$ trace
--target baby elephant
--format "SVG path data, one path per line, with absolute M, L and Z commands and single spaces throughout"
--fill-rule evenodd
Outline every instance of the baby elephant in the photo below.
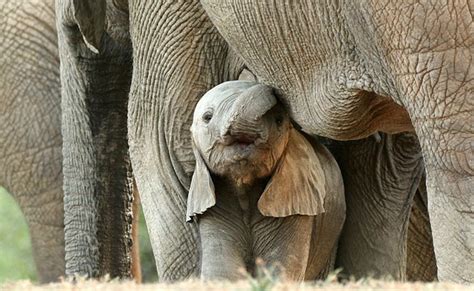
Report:
M 205 94 L 197 105 L 191 127 L 196 165 L 190 188 L 187 205 L 187 221 L 196 216 L 199 228 L 201 251 L 201 278 L 233 280 L 243 278 L 238 269 L 254 272 L 255 258 L 260 258 L 268 265 L 278 264 L 284 277 L 292 280 L 315 279 L 325 274 L 332 264 L 337 241 L 345 218 L 345 207 L 342 177 L 336 162 L 326 148 L 302 135 L 292 126 L 289 116 L 273 94 L 272 89 L 264 85 L 249 81 L 230 81 L 217 86 Z

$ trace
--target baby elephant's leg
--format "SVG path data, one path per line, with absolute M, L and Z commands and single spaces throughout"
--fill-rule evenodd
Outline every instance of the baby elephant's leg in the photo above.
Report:
M 265 217 L 259 216 L 253 223 L 252 229 L 254 240 L 254 256 L 263 260 L 266 266 L 273 268 L 277 275 L 281 275 L 284 279 L 300 281 L 304 280 L 307 267 L 310 249 L 314 217 L 310 216 L 293 215 L 288 217 L 280 218 Z
M 217 279 L 234 280 L 243 279 L 245 274 L 246 266 L 245 261 L 249 254 L 249 242 L 248 244 L 249 231 L 245 228 L 241 218 L 237 217 L 221 209 L 218 205 L 207 211 L 199 219 L 199 230 L 201 238 L 202 257 L 201 258 L 201 278 L 208 280 L 219 280 Z

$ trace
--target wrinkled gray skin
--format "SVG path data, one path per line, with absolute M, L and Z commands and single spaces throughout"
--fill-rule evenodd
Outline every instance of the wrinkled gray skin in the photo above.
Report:
M 474 246 L 473 242 L 474 152 L 472 146 L 474 139 L 474 105 L 472 101 L 474 86 L 472 59 L 473 53 L 472 12 L 469 2 L 416 1 L 408 4 L 402 1 L 337 1 L 333 3 L 308 1 L 272 1 L 202 0 L 203 6 L 220 33 L 250 69 L 266 83 L 278 89 L 278 93 L 290 112 L 291 117 L 307 132 L 339 140 L 351 140 L 365 137 L 377 131 L 392 133 L 414 130 L 419 140 L 426 172 L 426 186 L 439 279 L 460 282 L 474 282 L 474 269 L 465 266 L 474 266 Z M 348 214 L 347 221 L 355 223 Z
M 455 101 L 470 88 L 469 81 L 455 83 L 454 78 L 461 80 L 471 59 L 469 54 L 462 58 L 446 58 L 442 70 L 422 70 L 436 67 L 442 54 L 424 42 L 417 47 L 426 49 L 426 53 L 416 53 L 416 47 L 404 50 L 391 47 L 390 43 L 405 45 L 417 38 L 413 33 L 426 30 L 421 22 L 403 25 L 406 20 L 427 21 L 426 25 L 445 28 L 429 30 L 422 41 L 449 45 L 457 42 L 450 41 L 449 32 L 464 33 L 463 16 L 454 21 L 431 19 L 422 12 L 413 15 L 399 9 L 372 9 L 368 7 L 340 7 L 323 3 L 315 7 L 296 6 L 276 7 L 262 19 L 257 16 L 264 10 L 244 7 L 230 14 L 227 27 L 219 19 L 220 11 L 211 11 L 212 5 L 206 6 L 227 41 L 222 38 L 198 1 L 174 2 L 139 0 L 128 3 L 95 1 L 81 1 L 85 7 L 92 7 L 84 17 L 58 17 L 58 24 L 63 31 L 60 46 L 65 94 L 83 97 L 69 99 L 71 108 L 77 108 L 82 119 L 88 120 L 91 114 L 81 108 L 96 72 L 69 60 L 77 51 L 98 62 L 110 62 L 109 52 L 114 40 L 121 44 L 124 34 L 118 34 L 129 21 L 133 55 L 133 68 L 128 107 L 128 131 L 131 159 L 147 222 L 160 278 L 164 280 L 178 280 L 197 274 L 197 225 L 184 223 L 187 195 L 194 167 L 194 161 L 189 130 L 192 122 L 192 112 L 199 98 L 207 91 L 223 81 L 236 79 L 245 65 L 234 51 L 242 55 L 252 71 L 279 90 L 294 119 L 310 133 L 317 133 L 338 139 L 356 138 L 370 135 L 375 130 L 404 131 L 411 123 L 404 108 L 410 111 L 426 160 L 429 209 L 433 217 L 433 233 L 442 280 L 469 281 L 468 269 L 456 270 L 473 258 L 466 241 L 467 231 L 460 229 L 473 223 L 462 224 L 458 221 L 469 221 L 466 206 L 472 172 L 465 162 L 473 159 L 465 154 L 466 142 L 472 137 L 472 128 L 466 128 L 467 138 L 459 143 L 460 165 L 455 167 L 453 143 L 460 133 L 447 130 L 449 123 L 460 128 L 473 124 L 470 104 L 449 103 L 448 110 L 441 110 L 448 91 L 439 87 L 445 85 L 449 90 L 459 85 L 453 96 Z M 69 187 L 91 198 L 97 186 L 90 182 L 90 173 L 95 173 L 92 138 L 88 131 L 80 129 L 65 137 L 70 152 L 79 159 L 88 161 L 87 166 L 69 167 L 64 181 L 77 181 Z M 378 263 L 356 266 L 360 270 L 347 270 L 367 274 L 374 270 L 384 270 L 383 256 L 375 250 L 392 251 L 390 230 L 380 232 L 361 216 L 353 215 L 354 222 L 369 232 L 367 239 L 357 235 L 350 242 L 359 249 L 358 256 L 374 257 Z M 381 201 L 363 187 L 355 191 L 368 194 L 367 202 L 373 199 L 378 202 L 361 209 L 372 214 L 378 225 L 385 218 L 376 214 L 389 212 L 385 200 L 391 201 L 390 187 L 380 187 L 381 180 L 390 186 L 390 178 L 372 179 L 367 175 L 368 188 L 387 191 Z M 83 251 L 97 245 L 93 239 L 71 248 L 71 254 L 78 250 L 86 257 L 94 255 Z M 82 263 L 80 272 L 91 275 L 98 267 L 91 259 Z M 392 261 L 398 265 L 383 272 L 399 279 L 401 257 Z M 380 157 L 390 160 L 393 141 L 376 147 L 388 154 Z M 453 9 L 433 7 L 449 16 L 457 9 L 465 15 L 466 7 Z M 253 50 L 246 49 L 249 41 L 258 46 L 257 58 L 247 57 Z M 61 10 L 70 11 L 72 2 L 57 0 Z M 72 235 L 81 237 L 87 227 L 70 229 Z M 90 209 L 90 199 L 76 200 L 84 209 Z M 247 27 L 248 40 L 239 38 L 240 27 Z M 110 71 L 110 80 L 120 80 L 119 71 Z M 279 11 L 292 12 L 292 18 L 278 17 Z M 115 31 L 108 25 L 104 26 L 104 7 L 108 7 L 105 23 L 114 23 Z M 69 36 L 63 23 L 76 28 Z M 78 215 L 70 220 L 86 227 Z M 408 212 L 399 212 L 403 222 L 408 220 Z M 467 50 L 459 48 L 447 52 L 461 54 Z M 123 92 L 122 82 L 116 82 L 117 92 Z M 74 140 L 88 141 L 71 148 Z M 413 73 L 416 63 L 420 63 L 420 73 Z M 85 50 L 86 44 L 101 55 Z M 70 117 L 73 121 L 78 112 L 72 110 Z M 231 5 L 220 2 L 223 8 L 232 9 Z M 236 31 L 234 37 L 228 30 L 230 26 Z M 422 104 L 433 110 L 421 110 Z M 469 37 L 463 36 L 464 43 L 469 43 Z M 430 146 L 427 135 L 434 137 Z M 401 29 L 410 27 L 418 28 L 412 31 Z M 400 29 L 395 29 L 394 24 L 402 24 Z M 286 36 L 289 40 L 281 41 L 280 36 Z M 382 17 L 378 13 L 391 12 Z M 76 30 L 79 22 L 83 30 Z M 385 171 L 395 174 L 390 167 Z M 368 21 L 361 25 L 355 21 Z M 441 31 L 440 37 L 432 36 Z M 303 22 L 300 17 L 307 16 Z
M 424 172 L 422 159 L 417 139 L 414 134 L 404 133 L 394 135 L 380 134 L 376 137 L 371 137 L 355 141 L 343 142 L 332 142 L 328 146 L 337 160 L 342 172 L 346 192 L 347 214 L 346 223 L 342 232 L 338 250 L 337 267 L 343 267 L 345 274 L 361 277 L 369 275 L 377 277 L 390 277 L 403 280 L 407 279 L 407 239 L 409 219 L 414 196 Z M 426 260 L 433 254 L 419 252 L 420 257 L 411 258 L 411 265 L 426 266 Z M 425 237 L 422 233 L 418 233 L 421 242 Z M 429 241 L 423 242 L 426 246 L 430 245 Z
M 63 191 L 62 193 L 60 106 L 59 63 L 54 16 L 54 1 L 9 0 L 1 2 L 0 7 L 0 184 L 12 194 L 23 213 L 29 227 L 34 259 L 40 283 L 53 281 L 64 275 Z
M 234 81 L 221 84 L 206 93 L 195 108 L 192 131 L 196 167 L 192 180 L 188 199 L 187 218 L 197 217 L 200 240 L 200 276 L 204 279 L 220 279 L 235 280 L 244 278 L 243 269 L 252 274 L 255 270 L 255 260 L 260 257 L 266 265 L 276 267 L 280 275 L 287 279 L 296 280 L 323 278 L 333 265 L 337 239 L 344 223 L 345 209 L 342 176 L 335 160 L 325 148 L 318 144 L 313 145 L 292 127 L 288 115 L 272 93 L 271 88 L 251 81 Z
M 408 281 L 433 281 L 437 279 L 437 272 L 436 261 L 434 253 L 431 228 L 427 208 L 427 197 L 425 181 L 424 176 L 415 195 L 411 213 L 408 231 L 407 246 L 407 268 L 406 272 Z
M 29 194 L 17 200 L 26 205 L 33 203 L 36 207 L 22 207 L 31 228 L 35 259 L 38 263 L 37 267 L 41 281 L 45 282 L 53 280 L 63 274 L 63 237 L 60 229 L 62 212 L 60 187 L 62 182 L 60 173 L 61 167 L 60 162 L 61 154 L 57 150 L 60 146 L 60 128 L 59 89 L 57 52 L 55 46 L 54 13 L 47 9 L 52 9 L 52 1 L 36 6 L 29 5 L 29 1 L 17 2 L 8 2 L 0 10 L 7 13 L 14 5 L 16 13 L 9 13 L 4 19 L 14 20 L 20 14 L 26 22 L 21 24 L 14 21 L 1 23 L 8 26 L 3 29 L 5 40 L 1 49 L 8 49 L 1 61 L 2 65 L 14 69 L 3 71 L 8 73 L 3 75 L 0 100 L 5 113 L 1 116 L 6 120 L 11 120 L 17 116 L 40 116 L 34 121 L 42 125 L 41 136 L 36 137 L 38 126 L 26 126 L 22 123 L 9 121 L 0 123 L 9 126 L 0 128 L 4 137 L 8 135 L 1 147 L 1 152 L 17 152 L 26 147 L 27 141 L 34 140 L 33 144 L 37 147 L 39 139 L 52 144 L 51 154 L 45 154 L 43 150 L 37 153 L 42 156 L 37 161 L 35 169 L 39 169 L 40 176 L 31 170 L 32 164 L 24 161 L 32 160 L 32 156 L 21 156 L 23 163 L 17 162 L 15 166 L 10 166 L 17 161 L 18 155 L 14 155 L 15 159 L 5 157 L 11 154 L 2 154 L 2 164 L 4 169 L 11 169 L 1 174 L 0 183 L 15 194 L 24 192 Z M 413 240 L 408 240 L 408 248 L 415 244 L 413 265 L 407 262 L 408 272 L 408 278 L 428 279 L 433 278 L 432 274 L 433 264 L 428 264 L 432 270 L 419 276 L 413 273 L 424 268 L 423 258 L 432 258 L 431 252 L 424 252 L 428 245 L 424 241 L 425 237 L 419 242 L 420 233 L 426 226 L 426 217 L 425 226 L 412 236 Z M 22 37 L 26 37 L 25 45 L 34 50 L 34 54 L 43 56 L 34 60 L 38 61 L 30 65 L 36 70 L 28 70 L 24 68 L 31 63 L 25 62 L 16 63 L 31 56 L 21 41 Z M 22 25 L 33 26 L 39 29 L 33 33 L 22 35 L 16 33 L 19 29 L 23 29 Z M 46 95 L 48 102 L 34 102 L 35 106 L 24 107 L 23 101 L 29 102 L 43 100 L 37 98 L 37 92 L 42 92 L 41 96 Z M 24 90 L 23 98 L 18 98 L 18 89 L 27 85 L 18 85 L 18 81 L 24 82 L 29 79 L 30 88 Z M 49 39 L 41 44 L 26 45 L 39 37 L 40 32 Z M 44 187 L 54 189 L 43 194 L 37 194 L 39 188 L 38 184 L 49 185 Z M 43 207 L 38 207 L 39 203 L 36 199 L 41 195 L 41 201 L 54 201 Z M 30 174 L 16 177 L 15 171 L 23 172 L 19 167 L 28 167 L 24 171 Z M 48 82 L 35 82 L 33 87 L 31 81 L 40 78 L 48 78 Z M 35 113 L 38 109 L 49 114 L 43 114 Z M 18 110 L 12 110 L 10 106 L 19 106 Z M 30 120 L 18 118 L 29 124 Z M 411 223 L 410 229 L 419 225 Z M 10 135 L 24 131 L 24 134 Z M 13 37 L 16 45 L 11 45 Z M 16 102 L 11 102 L 16 95 Z M 49 98 L 57 95 L 57 99 Z M 413 256 L 408 256 L 409 261 Z
M 358 141 L 340 142 L 322 139 L 338 160 L 344 178 L 347 206 L 347 215 L 351 220 L 346 222 L 339 248 L 336 267 L 344 268 L 340 275 L 372 276 L 415 281 L 432 281 L 438 278 L 430 225 L 427 209 L 427 196 L 424 178 L 420 182 L 420 176 L 424 171 L 418 140 L 412 132 L 395 135 L 378 133 L 372 136 Z M 256 81 L 258 78 L 246 69 L 238 77 Z M 364 244 L 364 248 L 356 246 Z M 377 205 L 384 205 L 383 209 Z
M 66 0 L 56 2 L 56 12 L 59 48 L 61 63 L 61 94 L 62 114 L 61 125 L 63 137 L 64 217 L 66 275 L 76 274 L 94 276 L 109 274 L 113 277 L 130 278 L 132 261 L 132 177 L 127 138 L 127 98 L 130 85 L 132 64 L 131 57 L 131 46 L 128 34 L 128 24 L 127 5 L 118 1 L 111 1 L 106 13 L 104 1 L 86 1 Z M 97 30 L 89 28 L 92 26 L 101 28 Z
M 104 1 L 86 1 L 57 0 L 57 20 L 61 65 L 64 175 L 66 256 L 66 273 L 97 276 L 108 270 L 100 264 L 99 239 L 96 235 L 99 224 L 97 216 L 110 217 L 112 223 L 106 224 L 127 233 L 126 223 L 129 218 L 129 198 L 127 187 L 128 160 L 125 138 L 129 137 L 129 152 L 155 256 L 159 278 L 164 281 L 182 279 L 197 273 L 197 226 L 185 222 L 186 198 L 194 166 L 189 129 L 193 110 L 200 96 L 214 86 L 226 80 L 236 79 L 243 65 L 227 48 L 221 49 L 226 43 L 218 34 L 197 2 L 175 3 L 146 2 Z M 104 237 L 117 245 L 116 251 L 110 254 L 117 262 L 112 275 L 127 276 L 127 267 L 130 263 L 127 235 L 121 237 L 110 235 L 110 231 L 103 231 Z M 105 205 L 108 200 L 116 211 L 116 216 L 104 215 L 98 205 Z M 110 157 L 111 153 L 103 152 L 107 148 L 115 149 L 118 157 Z M 97 146 L 107 141 L 121 143 L 105 147 Z M 108 111 L 118 118 L 117 122 L 108 121 Z M 180 32 L 172 39 L 169 31 Z M 106 179 L 110 172 L 114 173 L 112 181 Z M 128 114 L 128 127 L 122 122 Z M 128 94 L 128 113 L 125 106 Z M 130 71 L 133 56 L 133 73 Z
M 412 132 L 395 135 L 378 133 L 370 137 L 358 141 L 346 142 L 325 141 L 330 150 L 335 154 L 343 172 L 349 221 L 345 224 L 338 252 L 336 267 L 344 267 L 342 275 L 388 277 L 401 280 L 420 281 L 432 281 L 438 279 L 430 225 L 427 209 L 427 197 L 424 177 L 420 182 L 420 176 L 424 171 L 418 140 Z M 245 69 L 238 79 L 257 80 L 258 78 Z M 367 244 L 369 248 L 354 247 L 354 244 Z M 384 205 L 383 209 L 376 205 Z
M 20 1 L 8 1 L 0 5 L 0 84 L 0 149 L 0 185 L 8 189 L 19 204 L 29 226 L 38 277 L 41 283 L 54 281 L 65 274 L 64 216 L 62 161 L 60 71 L 57 32 L 56 28 L 54 0 L 39 1 L 24 0 Z M 131 259 L 122 253 L 119 259 L 111 255 L 115 248 L 131 232 L 120 229 L 113 211 L 121 208 L 108 201 L 101 209 L 103 215 L 99 218 L 100 230 L 109 229 L 109 233 L 99 233 L 99 238 L 101 251 L 100 262 L 105 273 L 117 274 L 108 270 L 120 270 L 115 264 L 117 260 L 127 261 Z M 137 282 L 141 279 L 138 245 L 133 242 L 126 247 L 133 248 L 132 270 L 126 265 L 123 269 L 123 276 L 129 276 L 130 271 Z M 116 203 L 124 205 L 131 203 L 129 198 L 121 196 Z M 137 214 L 138 201 L 133 200 L 133 213 Z M 130 229 L 130 219 L 123 226 Z M 133 226 L 137 227 L 137 220 L 133 219 Z M 132 235 L 137 242 L 137 231 Z M 134 191 L 134 199 L 139 196 Z

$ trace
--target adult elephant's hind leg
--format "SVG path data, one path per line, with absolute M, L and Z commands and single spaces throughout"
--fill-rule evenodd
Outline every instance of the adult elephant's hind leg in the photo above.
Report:
M 433 245 L 432 235 L 427 206 L 427 198 L 425 177 L 423 178 L 414 197 L 410 219 L 407 242 L 407 279 L 410 281 L 435 281 L 437 278 L 437 271 L 436 262 Z
M 343 268 L 344 273 L 358 277 L 372 276 L 379 277 L 390 277 L 403 281 L 406 277 L 406 245 L 407 231 L 412 200 L 423 172 L 423 165 L 417 139 L 414 134 L 405 133 L 396 135 L 380 134 L 380 140 L 372 137 L 357 141 L 343 142 L 338 142 L 333 152 L 339 164 L 344 180 L 347 207 L 346 220 L 340 239 L 336 265 Z
M 13 196 L 18 203 L 29 227 L 34 257 L 39 281 L 45 283 L 57 280 L 65 273 L 64 244 L 64 210 L 63 197 L 61 120 L 59 66 L 55 25 L 54 0 L 45 1 L 1 1 L 0 6 L 0 158 L 0 186 L 4 186 Z M 3 220 L 16 223 L 6 216 Z
M 0 164 L 9 166 L 10 169 L 19 171 L 23 177 L 10 172 L 5 183 L 3 175 L 0 178 L 0 183 L 8 189 L 11 193 L 20 207 L 28 226 L 31 240 L 33 257 L 35 264 L 39 282 L 46 283 L 56 281 L 65 274 L 64 250 L 63 197 L 61 171 L 61 160 L 52 161 L 50 166 L 46 165 L 45 173 L 37 173 L 26 170 L 20 171 L 22 167 L 17 164 L 9 163 L 3 164 L 5 160 L 0 157 Z M 31 157 L 22 157 L 22 162 L 30 166 Z M 60 156 L 61 150 L 60 145 L 51 152 Z M 45 162 L 40 162 L 40 167 L 45 166 Z M 4 219 L 9 220 L 6 216 Z M 15 178 L 16 182 L 11 178 Z M 42 153 L 48 155 L 48 153 Z
M 64 274 L 65 267 L 64 258 L 64 243 L 63 202 L 62 179 L 57 177 L 59 181 L 54 183 L 46 190 L 40 191 L 29 188 L 33 191 L 29 193 L 26 198 L 19 195 L 14 195 L 19 203 L 29 227 L 33 253 L 36 268 L 40 282 L 44 283 L 58 281 Z
M 414 118 L 426 166 L 426 184 L 428 195 L 428 209 L 430 217 L 433 237 L 433 241 L 438 269 L 438 280 L 462 282 L 474 282 L 474 143 L 474 106 L 472 102 L 473 82 L 458 90 L 464 91 L 464 95 L 458 96 L 452 104 L 441 103 L 435 112 L 445 112 L 446 117 L 438 117 Z M 455 101 L 460 104 L 453 105 Z M 418 114 L 413 112 L 414 117 Z M 448 114 L 449 110 L 454 111 Z
M 443 27 L 442 33 L 435 31 L 426 31 L 426 36 L 416 44 L 418 48 L 423 48 L 423 52 L 406 50 L 404 55 L 400 50 L 395 56 L 393 68 L 397 70 L 397 78 L 403 90 L 403 103 L 409 114 L 420 142 L 426 169 L 426 185 L 428 196 L 428 209 L 432 226 L 433 241 L 438 269 L 438 280 L 474 283 L 474 99 L 474 67 L 472 49 L 474 39 L 468 27 L 472 27 L 472 15 L 467 6 L 453 5 L 453 7 L 438 7 L 441 16 L 437 19 L 437 27 Z M 437 43 L 450 43 L 447 47 L 440 51 Z M 410 32 L 427 28 L 420 26 Z M 459 42 L 452 40 L 454 39 L 464 40 Z M 411 36 L 406 39 L 416 39 Z
M 473 147 L 474 143 L 474 111 L 472 107 L 463 113 L 459 113 L 454 120 L 450 118 L 424 122 L 420 129 L 420 140 L 426 165 L 427 179 L 426 183 L 428 195 L 428 210 L 430 215 L 439 279 L 460 282 L 474 282 L 474 151 Z
M 26 150 L 22 147 L 26 145 L 25 140 L 16 140 L 15 143 L 20 147 L 9 155 L 4 155 L 9 150 L 0 148 L 0 164 L 2 168 L 0 174 L 0 185 L 4 186 L 13 196 L 20 207 L 29 228 L 33 255 L 39 282 L 44 283 L 56 281 L 65 274 L 64 245 L 64 219 L 61 162 L 61 142 L 59 135 L 52 138 L 50 146 L 43 150 L 35 148 Z M 27 135 L 31 137 L 33 133 L 26 128 Z M 22 132 L 22 128 L 14 128 Z M 56 129 L 60 130 L 58 125 Z M 4 219 L 9 220 L 6 216 Z
M 388 13 L 373 20 L 383 22 L 389 15 L 393 17 L 388 29 L 381 29 L 381 47 L 385 47 L 388 54 L 387 62 L 400 91 L 400 100 L 408 112 L 420 142 L 426 169 L 426 183 L 428 195 L 428 209 L 432 227 L 433 241 L 438 268 L 438 279 L 446 281 L 467 282 L 474 282 L 474 93 L 473 47 L 474 41 L 472 30 L 472 9 L 467 2 L 449 2 L 449 6 L 439 1 L 412 4 L 409 8 L 413 11 L 410 15 L 405 13 L 406 6 L 399 1 L 392 1 L 395 13 Z M 399 38 L 401 42 L 393 41 L 394 35 Z M 429 17 L 434 10 L 437 17 Z M 378 11 L 388 11 L 386 8 Z

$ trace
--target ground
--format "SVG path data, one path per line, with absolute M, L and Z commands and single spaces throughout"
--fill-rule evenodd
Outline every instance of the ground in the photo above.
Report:
M 120 282 L 116 280 L 109 280 L 93 281 L 79 280 L 75 283 L 65 282 L 40 286 L 36 284 L 36 276 L 31 255 L 31 247 L 26 224 L 17 205 L 11 196 L 0 187 L 0 236 L 0 290 L 64 290 L 68 291 L 85 290 L 113 291 L 126 290 L 191 290 L 195 291 L 206 290 L 250 290 L 254 291 L 277 290 L 408 290 L 412 291 L 423 290 L 474 290 L 474 285 L 467 286 L 443 283 L 405 283 L 369 280 L 364 280 L 343 285 L 333 282 L 336 276 L 330 276 L 325 282 L 300 284 L 276 281 L 263 272 L 259 279 L 250 279 L 236 283 L 222 282 L 205 283 L 197 280 L 171 284 L 144 284 L 138 285 L 132 282 Z M 145 226 L 142 218 L 140 228 L 141 234 L 140 238 L 142 265 L 146 281 L 156 281 L 156 274 Z
M 138 285 L 132 282 L 120 282 L 116 281 L 110 282 L 82 281 L 75 284 L 67 282 L 38 286 L 26 281 L 21 281 L 0 285 L 0 290 L 7 290 L 11 291 L 16 290 L 48 290 L 52 291 L 57 290 L 75 291 L 82 290 L 116 291 L 125 290 L 129 291 L 134 290 L 191 290 L 195 291 L 232 290 L 243 290 L 262 291 L 269 290 L 276 291 L 299 290 L 366 290 L 370 291 L 375 290 L 406 290 L 410 291 L 427 290 L 433 291 L 434 290 L 474 290 L 474 286 L 468 286 L 444 283 L 431 283 L 427 284 L 417 283 L 410 283 L 388 282 L 369 280 L 349 283 L 345 285 L 329 282 L 299 284 L 293 283 L 276 283 L 267 285 L 263 282 L 253 283 L 247 280 L 234 283 L 224 282 L 214 282 L 206 283 L 198 281 L 190 281 L 173 284 L 146 284 Z

